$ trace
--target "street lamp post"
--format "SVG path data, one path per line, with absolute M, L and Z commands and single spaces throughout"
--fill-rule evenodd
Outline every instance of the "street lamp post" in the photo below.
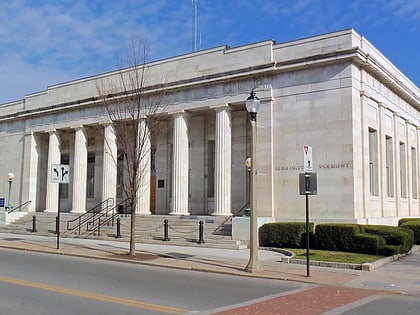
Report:
M 12 204 L 11 203 L 11 189 L 12 183 L 14 179 L 14 174 L 12 173 L 8 173 L 8 181 L 9 185 L 8 194 L 8 199 L 7 212 L 10 212 L 13 208 Z
M 258 111 L 260 106 L 260 100 L 255 94 L 253 89 L 246 101 L 246 106 L 247 110 L 250 114 L 251 132 L 252 136 L 251 145 L 251 167 L 252 171 L 249 173 L 251 174 L 250 201 L 251 208 L 250 215 L 250 254 L 249 261 L 245 269 L 246 272 L 254 273 L 255 272 L 262 271 L 262 267 L 258 259 L 258 245 L 257 208 L 255 195 L 256 171 L 256 120 Z

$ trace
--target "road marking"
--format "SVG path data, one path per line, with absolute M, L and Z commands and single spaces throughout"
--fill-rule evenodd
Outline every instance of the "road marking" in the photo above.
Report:
M 143 302 L 122 298 L 94 293 L 72 289 L 58 286 L 39 283 L 29 281 L 6 277 L 0 276 L 0 282 L 18 285 L 40 289 L 74 296 L 117 304 L 143 309 L 166 313 L 178 314 L 182 314 L 188 312 L 188 310 L 178 308 Z

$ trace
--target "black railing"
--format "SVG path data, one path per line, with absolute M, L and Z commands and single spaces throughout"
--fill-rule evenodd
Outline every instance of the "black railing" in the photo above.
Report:
M 10 214 L 11 213 L 16 211 L 17 210 L 22 211 L 20 210 L 27 206 L 31 203 L 31 200 L 30 200 L 28 201 L 27 201 L 22 204 L 17 206 L 18 207 L 11 208 L 11 209 L 6 207 L 6 210 L 5 211 Z
M 114 226 L 115 219 L 118 215 L 123 214 L 131 214 L 131 198 L 127 198 L 121 202 L 105 211 L 100 212 L 96 214 L 90 218 L 86 225 L 87 231 L 95 233 L 96 231 L 98 236 L 100 236 L 100 231 L 101 227 L 110 223 Z
M 88 222 L 89 221 L 97 215 L 103 212 L 106 212 L 114 208 L 114 199 L 112 198 L 108 198 L 95 206 L 86 212 L 82 214 L 76 218 L 72 220 L 67 221 L 67 229 L 68 231 L 72 231 L 76 229 L 78 229 L 78 233 L 80 236 L 81 232 L 81 226 Z

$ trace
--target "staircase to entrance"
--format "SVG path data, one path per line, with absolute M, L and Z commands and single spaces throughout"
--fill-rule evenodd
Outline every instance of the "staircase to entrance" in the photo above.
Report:
M 207 216 L 184 216 L 180 217 L 176 216 L 154 215 L 136 215 L 136 242 L 141 243 L 146 243 L 187 246 L 234 249 L 247 248 L 241 241 L 232 240 L 231 221 L 231 217 Z M 100 230 L 89 231 L 88 226 L 88 222 L 80 227 L 80 234 L 79 229 L 67 230 L 68 225 L 67 222 L 74 222 L 78 220 L 79 215 L 71 213 L 61 213 L 60 218 L 60 237 L 67 237 L 115 240 L 125 242 L 129 242 L 131 216 L 124 214 L 118 214 L 112 225 L 111 221 L 100 227 Z M 50 236 L 54 236 L 56 229 L 56 213 L 37 212 L 28 214 L 8 225 L 0 228 L 0 232 L 19 234 L 32 234 Z M 203 233 L 203 243 L 198 244 L 199 238 L 199 229 L 200 221 L 202 221 Z M 169 240 L 164 242 L 165 219 L 167 222 L 167 232 Z M 119 219 L 121 238 L 116 238 L 117 234 L 117 219 Z M 34 221 L 35 219 L 36 231 L 34 231 Z

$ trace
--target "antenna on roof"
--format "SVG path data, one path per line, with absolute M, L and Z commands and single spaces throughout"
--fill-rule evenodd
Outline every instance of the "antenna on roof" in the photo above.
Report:
M 197 15 L 198 9 L 198 0 L 192 0 L 192 52 L 198 51 L 197 50 L 197 27 L 198 13 Z

